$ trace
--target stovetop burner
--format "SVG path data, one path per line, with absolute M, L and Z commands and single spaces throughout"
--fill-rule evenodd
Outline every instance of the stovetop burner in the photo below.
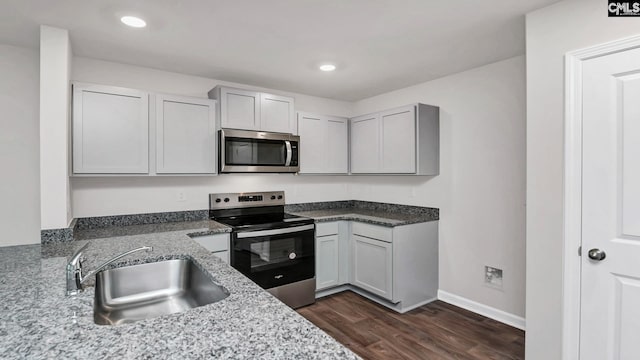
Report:
M 299 216 L 285 213 L 274 214 L 270 214 L 247 215 L 243 215 L 215 218 L 215 220 L 235 228 L 264 225 L 267 224 L 287 222 L 297 222 L 298 220 L 307 219 Z
M 262 193 L 242 193 L 210 194 L 210 217 L 211 219 L 229 226 L 233 227 L 235 231 L 243 229 L 262 229 L 283 228 L 303 224 L 308 224 L 313 223 L 312 219 L 285 213 L 284 208 L 285 201 L 284 196 L 284 192 L 266 192 Z

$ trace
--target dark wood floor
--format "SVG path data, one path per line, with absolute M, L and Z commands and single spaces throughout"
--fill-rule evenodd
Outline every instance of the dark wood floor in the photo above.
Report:
M 340 342 L 365 359 L 524 359 L 524 332 L 515 328 L 440 301 L 434 302 L 404 314 L 399 314 L 349 291 L 319 299 L 315 304 L 299 309 L 298 312 Z

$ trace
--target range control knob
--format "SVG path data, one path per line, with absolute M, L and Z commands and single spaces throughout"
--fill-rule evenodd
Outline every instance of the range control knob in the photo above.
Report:
M 281 199 L 284 197 L 282 195 L 277 195 L 279 196 L 276 198 Z
M 228 198 L 224 198 L 224 202 L 226 203 L 230 201 L 230 199 Z
M 215 202 L 218 203 L 222 202 L 221 201 L 221 199 L 220 198 L 216 198 Z
M 275 194 L 274 196 L 273 194 L 270 198 L 271 200 L 275 200 L 276 198 Z

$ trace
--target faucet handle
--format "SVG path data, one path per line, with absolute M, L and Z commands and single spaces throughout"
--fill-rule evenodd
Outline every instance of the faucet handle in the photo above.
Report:
M 79 261 L 82 256 L 83 258 L 83 252 L 89 245 L 88 241 L 86 244 L 79 249 L 74 253 L 69 261 L 70 264 L 74 264 Z

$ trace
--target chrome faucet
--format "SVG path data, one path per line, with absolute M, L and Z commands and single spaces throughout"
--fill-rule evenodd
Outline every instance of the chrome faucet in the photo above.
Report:
M 84 260 L 83 251 L 90 245 L 87 243 L 77 251 L 71 258 L 66 267 L 66 276 L 67 288 L 66 292 L 67 296 L 75 295 L 83 291 L 84 287 L 83 286 L 84 282 L 103 269 L 110 264 L 122 258 L 135 252 L 145 250 L 152 251 L 154 247 L 145 246 L 131 250 L 116 256 L 110 259 L 85 275 L 82 274 Z

